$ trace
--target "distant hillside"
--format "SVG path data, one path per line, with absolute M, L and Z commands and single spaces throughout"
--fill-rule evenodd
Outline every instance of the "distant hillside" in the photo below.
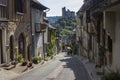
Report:
M 59 19 L 56 23 L 57 24 L 59 24 L 60 28 L 60 34 L 63 36 L 67 36 L 71 34 L 73 34 L 73 30 L 75 29 L 76 25 L 76 19 L 74 18 L 63 18 Z
M 60 19 L 62 17 L 60 16 L 50 16 L 52 17 L 47 17 L 49 22 L 50 23 L 54 23 Z

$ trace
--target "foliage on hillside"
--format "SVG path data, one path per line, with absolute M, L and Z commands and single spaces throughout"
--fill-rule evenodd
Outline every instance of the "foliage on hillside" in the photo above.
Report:
M 61 26 L 60 33 L 62 36 L 66 36 L 72 34 L 73 32 L 74 27 L 75 29 L 76 23 L 76 19 L 74 18 L 63 18 L 59 19 L 56 23 L 57 23 Z

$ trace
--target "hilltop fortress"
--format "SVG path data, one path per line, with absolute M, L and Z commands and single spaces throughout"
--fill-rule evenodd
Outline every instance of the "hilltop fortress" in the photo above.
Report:
M 63 7 L 62 10 L 62 17 L 65 18 L 74 18 L 75 16 L 75 12 L 74 11 L 70 11 L 68 8 L 66 11 L 66 7 Z

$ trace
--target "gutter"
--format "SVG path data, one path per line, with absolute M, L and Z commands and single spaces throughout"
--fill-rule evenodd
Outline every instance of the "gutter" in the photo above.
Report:
M 32 28 L 33 30 L 32 23 L 32 0 L 30 0 L 30 21 L 31 33 L 31 46 L 32 54 L 31 54 L 33 58 L 35 56 L 34 43 L 34 36 L 33 32 Z

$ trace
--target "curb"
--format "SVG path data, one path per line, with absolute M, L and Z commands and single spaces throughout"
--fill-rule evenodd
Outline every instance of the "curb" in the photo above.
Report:
M 82 58 L 78 56 L 74 56 L 79 60 L 80 60 L 83 65 L 85 68 L 90 78 L 90 80 L 95 80 L 93 77 L 93 76 L 92 72 L 88 71 L 88 69 L 85 65 L 86 63 L 82 61 Z

